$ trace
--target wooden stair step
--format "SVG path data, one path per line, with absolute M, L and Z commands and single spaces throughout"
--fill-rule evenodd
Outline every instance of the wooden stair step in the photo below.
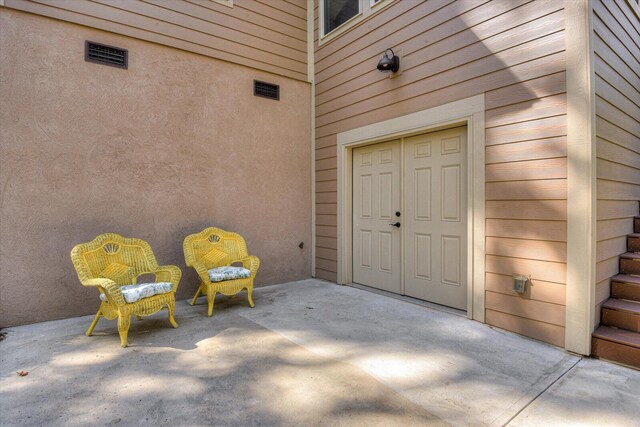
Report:
M 626 312 L 631 314 L 640 315 L 640 302 L 630 301 L 622 299 L 611 298 L 603 304 L 604 308 Z
M 638 285 L 640 285 L 640 276 L 636 276 L 623 274 L 619 274 L 611 278 L 611 280 L 614 281 L 622 283 L 628 283 Z
M 611 278 L 611 297 L 636 301 L 640 301 L 640 277 L 628 275 L 620 274 Z
M 629 234 L 627 237 L 627 250 L 630 252 L 640 252 L 640 233 L 632 233 L 634 234 Z
M 630 366 L 640 369 L 640 334 L 606 326 L 601 326 L 592 334 L 592 354 L 597 357 Z
M 636 233 L 640 233 L 640 217 L 634 217 L 634 232 Z
M 627 259 L 636 260 L 640 260 L 640 254 L 632 252 L 627 252 L 620 255 L 620 258 Z
M 617 328 L 605 326 L 599 326 L 593 334 L 593 337 L 628 346 L 638 349 L 640 352 L 640 334 L 633 332 Z
M 602 314 L 601 319 L 603 325 L 617 327 L 617 328 L 640 333 L 640 302 L 637 302 L 611 298 L 604 303 L 602 307 Z
M 627 274 L 640 275 L 640 254 L 632 252 L 626 252 L 620 256 L 620 273 Z

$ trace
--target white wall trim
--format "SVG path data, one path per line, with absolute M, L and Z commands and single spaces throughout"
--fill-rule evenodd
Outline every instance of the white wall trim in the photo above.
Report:
M 592 5 L 590 0 L 564 0 L 566 29 L 567 85 L 567 265 L 565 349 L 581 354 L 589 355 L 591 351 L 591 336 L 595 323 L 596 232 L 596 169 L 595 110 L 595 93 L 593 71 L 592 30 L 591 23 Z
M 463 125 L 467 125 L 468 139 L 468 218 L 467 281 L 468 285 L 467 312 L 468 317 L 483 322 L 485 318 L 485 137 L 485 126 L 484 121 L 485 111 L 484 94 L 366 126 L 337 134 L 338 200 L 338 268 L 337 281 L 341 284 L 352 283 L 352 181 L 352 150 L 356 147 L 421 133 Z
M 311 83 L 310 90 L 310 116 L 311 172 L 311 272 L 311 276 L 316 278 L 316 201 L 315 144 L 315 58 L 314 35 L 314 0 L 307 0 L 307 54 L 308 74 L 307 81 Z

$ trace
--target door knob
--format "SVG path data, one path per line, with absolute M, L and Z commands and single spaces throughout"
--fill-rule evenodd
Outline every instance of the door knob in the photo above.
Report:
M 401 225 L 400 222 L 395 222 L 397 223 L 390 223 L 389 225 L 393 226 L 397 228 L 400 228 Z

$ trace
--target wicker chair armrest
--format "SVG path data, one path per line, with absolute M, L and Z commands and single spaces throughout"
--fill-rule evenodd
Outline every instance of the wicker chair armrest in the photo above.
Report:
M 179 267 L 172 265 L 166 265 L 162 266 L 159 266 L 151 271 L 149 272 L 156 275 L 156 280 L 163 282 L 171 282 L 173 286 L 172 287 L 173 292 L 176 292 L 178 286 L 181 278 L 182 273 Z
M 235 262 L 241 262 L 243 265 L 243 267 L 249 269 L 251 272 L 251 277 L 255 277 L 255 276 L 260 265 L 260 261 L 258 257 L 254 256 L 248 256 L 246 257 L 241 259 Z
M 209 283 L 210 279 L 207 268 L 205 267 L 204 263 L 197 261 L 193 261 L 191 265 L 196 271 L 198 274 L 200 278 L 203 283 Z
M 101 293 L 103 293 L 107 296 L 108 300 L 118 306 L 122 306 L 126 304 L 125 300 L 119 286 L 113 281 L 107 278 L 95 278 L 93 279 L 89 279 L 82 281 L 82 285 L 86 287 L 97 287 Z

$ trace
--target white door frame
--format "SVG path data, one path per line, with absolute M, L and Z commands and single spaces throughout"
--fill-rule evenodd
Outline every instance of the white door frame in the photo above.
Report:
M 467 200 L 468 217 L 467 237 L 467 316 L 472 319 L 484 322 L 485 316 L 485 132 L 484 118 L 485 114 L 484 94 L 453 102 L 414 113 L 339 133 L 337 139 L 338 220 L 337 225 L 338 253 L 338 268 L 337 281 L 341 284 L 348 284 L 352 281 L 352 150 L 356 147 L 427 132 L 460 126 L 467 126 L 468 185 Z

